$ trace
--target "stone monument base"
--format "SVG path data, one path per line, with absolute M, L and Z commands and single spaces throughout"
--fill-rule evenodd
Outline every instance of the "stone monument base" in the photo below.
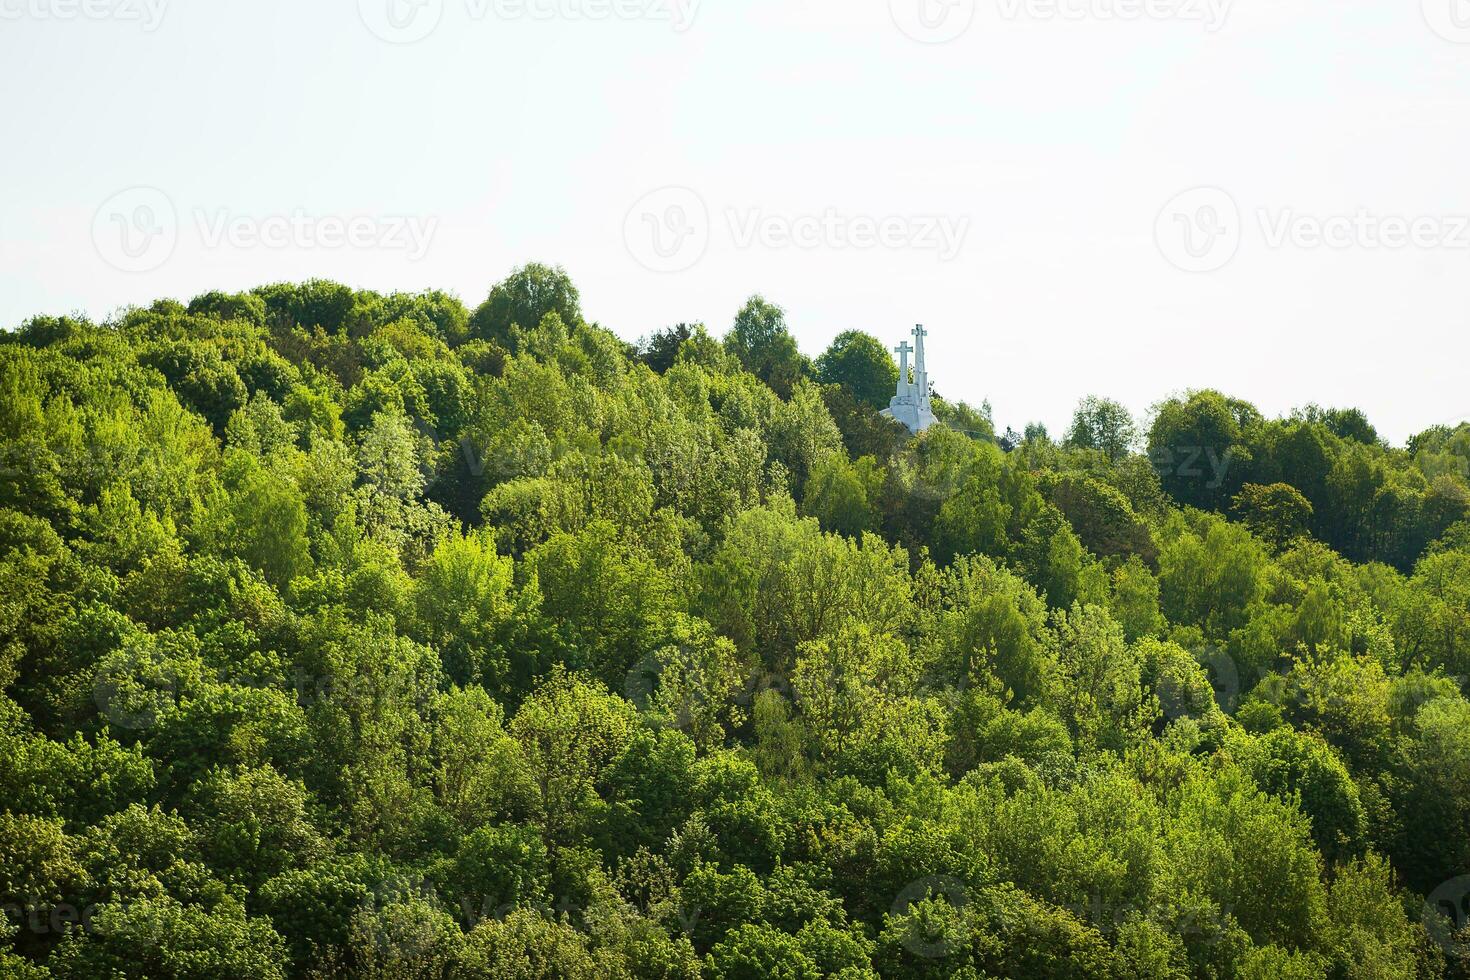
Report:
M 892 418 L 904 425 L 913 433 L 917 434 L 936 424 L 937 420 L 929 406 L 918 404 L 912 401 L 901 401 L 895 397 L 888 408 L 880 412 L 883 416 Z

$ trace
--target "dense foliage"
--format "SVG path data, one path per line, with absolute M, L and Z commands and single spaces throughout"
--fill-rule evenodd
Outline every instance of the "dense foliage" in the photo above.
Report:
M 1464 975 L 1462 924 L 1470 878 L 1470 626 L 1470 426 L 1432 429 L 1393 449 L 1354 411 L 1307 410 L 1277 421 L 1211 390 L 1162 403 L 1143 429 L 1117 404 L 1089 397 L 1060 443 L 1038 426 L 997 439 L 986 410 L 937 401 L 942 424 L 915 439 L 877 412 L 897 374 L 880 341 L 852 331 L 808 361 L 775 305 L 753 298 L 723 339 L 685 323 L 631 346 L 583 318 L 576 289 L 559 269 L 520 268 L 473 311 L 442 292 L 383 296 L 321 281 L 156 303 L 100 324 L 38 317 L 0 341 L 0 975 L 30 978 L 360 978 L 1398 977 Z

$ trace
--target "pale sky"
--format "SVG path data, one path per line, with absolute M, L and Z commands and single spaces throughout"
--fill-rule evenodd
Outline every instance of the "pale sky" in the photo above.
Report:
M 580 288 L 586 315 L 629 339 L 678 321 L 703 321 L 720 334 L 752 292 L 783 305 L 803 351 L 816 356 L 839 330 L 858 327 L 896 345 L 918 321 L 930 329 L 931 375 L 944 396 L 992 403 L 999 428 L 1040 420 L 1059 433 L 1083 394 L 1114 396 L 1142 415 L 1152 402 L 1187 387 L 1217 387 L 1276 415 L 1308 402 L 1361 408 L 1395 442 L 1428 425 L 1470 418 L 1470 0 L 285 0 L 0 0 L 0 71 L 6 151 L 0 158 L 0 324 L 12 327 L 35 313 L 107 312 L 160 298 L 321 276 L 380 291 L 447 288 L 473 307 L 509 269 L 531 259 L 565 266 Z

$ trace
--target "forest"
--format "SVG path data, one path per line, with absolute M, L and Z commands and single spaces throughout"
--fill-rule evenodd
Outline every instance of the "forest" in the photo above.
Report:
M 934 397 L 939 424 L 917 436 L 882 415 L 899 374 L 885 343 L 854 329 L 814 357 L 800 351 L 781 308 L 756 295 L 720 328 L 678 323 L 631 343 L 587 318 L 564 270 L 532 263 L 511 272 L 474 308 L 445 292 L 379 294 L 321 280 L 160 301 L 106 318 L 39 316 L 0 335 L 0 977 L 65 980 L 370 980 L 870 980 L 874 978 L 1411 978 L 1470 974 L 1470 425 L 1435 426 L 1392 446 L 1358 409 L 1309 405 L 1278 419 L 1214 389 L 1182 391 L 1137 420 L 1117 401 L 1082 396 L 1067 432 L 997 430 L 989 408 Z

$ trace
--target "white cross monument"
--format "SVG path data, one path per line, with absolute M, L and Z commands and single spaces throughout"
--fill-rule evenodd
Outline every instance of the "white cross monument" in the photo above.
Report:
M 895 396 L 891 399 L 889 408 L 881 414 L 896 419 L 916 435 L 935 424 L 936 420 L 932 412 L 928 377 L 926 368 L 924 338 L 928 334 L 922 325 L 917 325 L 912 333 L 916 343 L 912 348 L 906 340 L 895 349 L 900 356 L 900 373 Z M 908 363 L 908 356 L 911 350 L 915 355 L 914 369 L 911 381 Z

